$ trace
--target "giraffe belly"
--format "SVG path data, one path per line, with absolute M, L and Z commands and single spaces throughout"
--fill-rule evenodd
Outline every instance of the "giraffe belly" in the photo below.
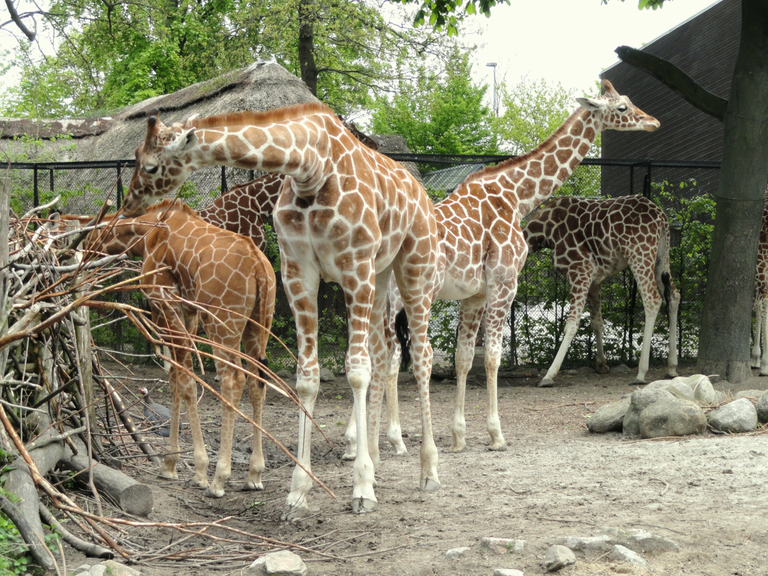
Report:
M 480 278 L 476 278 L 466 279 L 462 278 L 458 279 L 446 274 L 446 278 L 438 294 L 437 298 L 442 300 L 455 301 L 464 300 L 476 296 L 484 296 L 486 291 L 486 284 L 484 280 Z

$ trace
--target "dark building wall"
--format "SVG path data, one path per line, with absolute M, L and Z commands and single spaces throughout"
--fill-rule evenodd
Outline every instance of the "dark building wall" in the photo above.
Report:
M 628 95 L 633 103 L 659 120 L 661 125 L 657 132 L 644 134 L 607 131 L 602 135 L 602 157 L 608 159 L 647 159 L 671 161 L 703 161 L 720 162 L 722 155 L 723 125 L 720 121 L 698 110 L 652 76 L 621 61 L 605 70 L 601 77 L 610 80 L 619 93 Z M 741 13 L 741 0 L 723 0 L 640 49 L 644 51 L 672 62 L 706 89 L 723 98 L 728 97 L 739 44 Z M 656 168 L 652 174 L 652 180 L 676 182 L 695 177 L 700 192 L 716 193 L 719 171 L 688 171 L 684 169 Z M 603 174 L 603 193 L 611 195 L 629 194 L 629 185 L 626 173 L 614 168 L 606 168 Z M 636 194 L 642 190 L 643 169 L 635 169 L 634 184 Z

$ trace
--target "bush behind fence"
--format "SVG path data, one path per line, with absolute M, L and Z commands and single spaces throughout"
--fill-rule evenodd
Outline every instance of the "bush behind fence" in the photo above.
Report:
M 681 293 L 678 345 L 681 361 L 694 359 L 697 353 L 698 333 L 714 211 L 713 191 L 717 181 L 718 164 L 586 159 L 556 194 L 598 198 L 605 189 L 645 194 L 664 209 L 670 220 L 672 238 L 670 255 L 673 278 Z M 562 339 L 571 294 L 566 279 L 554 270 L 551 256 L 547 250 L 530 255 L 519 279 L 519 290 L 505 329 L 502 364 L 509 368 L 521 365 L 549 366 Z M 61 195 L 57 208 L 66 213 L 92 214 L 109 198 L 118 207 L 133 170 L 133 161 L 108 162 L 46 163 L 12 163 L 7 173 L 12 180 L 12 209 L 18 216 Z M 607 280 L 602 287 L 605 353 L 610 365 L 621 363 L 634 364 L 639 356 L 644 320 L 643 306 L 631 273 L 627 270 Z M 322 282 L 319 294 L 320 362 L 337 373 L 343 371 L 347 337 L 347 326 L 343 294 L 337 284 Z M 432 197 L 438 201 L 460 182 L 452 181 L 450 168 L 465 164 L 480 165 L 500 161 L 508 157 L 408 155 L 392 155 L 397 160 L 417 163 Z M 253 171 L 215 167 L 196 171 L 179 194 L 193 208 L 203 208 L 232 185 L 248 181 L 257 175 Z M 459 305 L 455 302 L 436 302 L 429 335 L 435 352 L 435 371 L 452 374 Z M 94 317 L 94 338 L 98 346 L 118 354 L 135 354 L 137 358 L 149 358 L 151 350 L 129 322 L 108 316 Z M 588 314 L 584 314 L 563 367 L 595 363 L 594 340 Z M 273 331 L 295 353 L 295 325 L 283 291 L 279 285 Z M 666 363 L 668 324 L 663 309 L 658 318 L 652 344 L 652 362 Z M 273 339 L 269 348 L 272 367 L 295 369 L 291 356 Z M 279 258 L 274 231 L 267 225 L 269 244 L 266 252 L 279 274 Z M 122 296 L 146 307 L 140 294 Z

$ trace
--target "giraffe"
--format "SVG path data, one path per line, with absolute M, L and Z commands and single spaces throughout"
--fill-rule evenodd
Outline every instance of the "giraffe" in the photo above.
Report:
M 321 104 L 306 104 L 260 113 L 243 113 L 193 119 L 166 128 L 153 113 L 148 119 L 146 139 L 136 148 L 136 167 L 122 208 L 125 215 L 139 214 L 150 200 L 176 190 L 192 171 L 206 165 L 221 164 L 284 174 L 285 180 L 273 217 L 281 254 L 283 283 L 296 323 L 298 342 L 297 391 L 301 405 L 297 459 L 283 517 L 290 520 L 309 513 L 307 495 L 313 483 L 310 476 L 311 420 L 319 386 L 317 292 L 320 278 L 337 282 L 344 291 L 348 318 L 349 342 L 345 362 L 348 381 L 353 391 L 356 421 L 367 422 L 367 388 L 372 406 L 380 401 L 390 353 L 385 331 L 386 286 L 393 271 L 411 324 L 415 372 L 421 401 L 422 433 L 420 488 L 429 491 L 438 489 L 437 452 L 432 432 L 429 399 L 432 352 L 427 336 L 430 306 L 443 266 L 432 204 L 420 183 L 402 166 L 357 141 L 330 109 Z M 378 503 L 374 491 L 374 461 L 369 453 L 367 428 L 363 425 L 357 439 L 357 452 L 353 466 L 352 511 L 358 513 L 373 511 Z
M 584 307 L 588 302 L 597 348 L 597 372 L 604 373 L 609 371 L 603 349 L 600 288 L 603 281 L 629 267 L 635 277 L 645 310 L 645 325 L 641 354 L 635 384 L 644 384 L 649 362 L 652 334 L 663 296 L 667 302 L 669 321 L 669 348 L 667 372 L 670 377 L 677 376 L 677 315 L 681 295 L 671 279 L 669 259 L 670 236 L 668 219 L 660 208 L 644 196 L 633 195 L 607 199 L 562 197 L 553 199 L 534 213 L 523 231 L 531 252 L 551 247 L 556 269 L 565 275 L 571 285 L 571 302 L 563 340 L 551 366 L 538 386 L 551 387 L 577 330 Z
M 107 227 L 94 230 L 86 240 L 86 249 L 116 254 L 125 253 L 143 258 L 142 273 L 171 267 L 148 278 L 144 291 L 150 304 L 154 322 L 173 335 L 196 333 L 199 315 L 208 338 L 215 343 L 213 352 L 223 397 L 236 406 L 247 382 L 253 409 L 253 420 L 260 425 L 266 391 L 263 377 L 246 376 L 235 367 L 241 364 L 240 357 L 226 349 L 239 350 L 241 340 L 246 354 L 266 367 L 266 346 L 273 316 L 276 287 L 275 274 L 269 261 L 250 239 L 204 222 L 190 208 L 178 201 L 166 200 L 148 208 L 143 216 L 113 220 Z M 189 344 L 182 335 L 170 341 L 183 346 L 172 348 L 176 360 L 186 371 L 172 365 L 169 376 L 173 399 L 169 452 L 162 464 L 160 476 L 175 479 L 179 452 L 178 438 L 181 401 L 186 402 L 192 434 L 195 467 L 194 484 L 207 488 L 206 495 L 219 498 L 225 495 L 224 486 L 231 474 L 231 453 L 235 413 L 230 406 L 223 404 L 220 452 L 213 481 L 208 486 L 207 473 L 208 461 L 198 415 L 195 380 L 191 377 L 192 357 Z M 265 467 L 260 429 L 255 426 L 248 474 L 245 485 L 246 490 L 263 490 L 261 477 Z M 183 304 L 168 296 L 169 291 L 188 301 L 195 302 L 195 306 Z M 248 371 L 259 375 L 259 363 L 248 361 Z
M 767 188 L 758 248 L 755 286 L 756 292 L 754 307 L 756 316 L 752 351 L 751 356 L 751 367 L 759 367 L 759 376 L 768 376 L 768 188 Z
M 606 129 L 642 131 L 655 131 L 660 122 L 633 105 L 628 97 L 619 95 L 608 80 L 602 80 L 603 94 L 597 97 L 576 99 L 580 105 L 550 137 L 533 151 L 471 174 L 452 194 L 435 205 L 435 214 L 441 234 L 441 244 L 446 266 L 445 279 L 437 295 L 439 299 L 460 301 L 459 333 L 455 361 L 457 392 L 451 429 L 452 438 L 451 451 L 462 451 L 466 446 L 466 427 L 464 409 L 466 380 L 474 354 L 475 338 L 485 312 L 485 364 L 488 394 L 486 425 L 491 438 L 489 449 L 502 451 L 506 446 L 499 421 L 497 399 L 497 374 L 500 361 L 504 321 L 516 295 L 518 274 L 525 261 L 528 250 L 519 221 L 545 200 L 567 179 L 589 150 L 597 134 Z M 372 438 L 378 429 L 378 415 L 372 403 Z
M 199 217 L 205 221 L 217 226 L 251 238 L 260 250 L 264 251 L 266 247 L 266 238 L 263 226 L 265 222 L 271 215 L 283 184 L 283 174 L 267 173 L 244 184 L 235 185 L 207 206 L 197 211 Z

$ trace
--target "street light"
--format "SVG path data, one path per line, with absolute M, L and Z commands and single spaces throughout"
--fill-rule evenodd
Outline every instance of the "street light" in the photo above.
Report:
M 496 81 L 496 72 L 497 62 L 491 62 L 486 64 L 487 67 L 493 67 L 493 106 L 494 116 L 498 116 L 497 96 Z

